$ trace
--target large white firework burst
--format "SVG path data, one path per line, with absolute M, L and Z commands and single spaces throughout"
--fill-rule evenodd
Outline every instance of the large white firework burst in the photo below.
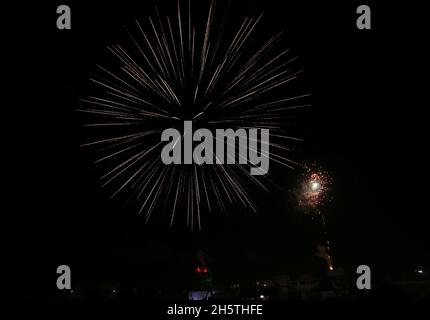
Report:
M 289 133 L 288 126 L 297 109 L 308 106 L 306 100 L 309 94 L 301 93 L 291 84 L 303 71 L 296 67 L 296 58 L 282 44 L 282 31 L 261 41 L 259 29 L 264 14 L 228 18 L 228 7 L 219 5 L 212 1 L 204 15 L 194 13 L 191 0 L 183 3 L 179 1 L 175 4 L 174 14 L 161 14 L 156 7 L 152 16 L 144 20 L 138 20 L 128 29 L 122 42 L 106 47 L 109 54 L 107 63 L 98 65 L 90 80 L 92 87 L 90 95 L 80 100 L 79 111 L 84 112 L 95 139 L 83 145 L 96 147 L 100 155 L 96 162 L 104 171 L 100 178 L 102 185 L 111 191 L 113 197 L 123 194 L 149 219 L 156 208 L 168 212 L 171 225 L 178 213 L 185 212 L 187 226 L 191 229 L 202 227 L 202 213 L 217 210 L 226 212 L 231 204 L 247 208 L 251 212 L 257 212 L 257 207 L 251 195 L 256 187 L 267 191 L 267 177 L 253 177 L 246 166 L 237 164 L 231 165 L 164 165 L 160 157 L 162 146 L 160 139 L 162 131 L 168 128 L 182 128 L 184 120 L 193 120 L 193 128 L 270 129 L 270 162 L 292 168 L 296 163 L 289 158 L 289 142 L 301 140 Z

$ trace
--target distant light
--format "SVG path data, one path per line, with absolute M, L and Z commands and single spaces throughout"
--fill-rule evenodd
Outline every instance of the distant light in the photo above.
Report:
M 207 273 L 208 271 L 207 267 L 198 267 L 195 269 L 196 273 Z
M 112 292 L 115 293 L 116 293 L 116 290 L 114 288 Z
M 334 270 L 333 266 L 330 265 L 329 268 L 330 271 L 333 271 Z
M 264 299 L 266 297 L 264 295 L 260 295 L 260 299 Z
M 425 272 L 421 269 L 419 269 L 418 271 L 417 269 L 417 273 L 422 274 Z

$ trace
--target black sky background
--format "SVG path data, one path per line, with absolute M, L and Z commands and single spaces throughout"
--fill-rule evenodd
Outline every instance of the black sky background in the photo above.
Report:
M 289 201 L 288 192 L 298 181 L 298 173 L 281 170 L 272 173 L 283 187 L 255 198 L 262 204 L 258 217 L 245 217 L 239 214 L 217 219 L 203 232 L 178 231 L 154 224 L 144 225 L 143 219 L 121 208 L 99 189 L 90 159 L 80 147 L 82 131 L 74 110 L 90 72 L 101 55 L 103 47 L 122 32 L 122 27 L 134 18 L 152 13 L 153 2 L 92 2 L 64 1 L 34 5 L 19 19 L 11 19 L 6 51 L 13 56 L 4 60 L 5 67 L 10 73 L 11 97 L 3 122 L 6 133 L 4 196 L 6 200 L 2 212 L 2 242 L 6 249 L 2 255 L 2 267 L 6 267 L 8 281 L 22 292 L 55 287 L 55 267 L 64 263 L 71 266 L 74 280 L 80 283 L 127 281 L 148 284 L 167 280 L 185 282 L 196 249 L 203 249 L 214 268 L 214 277 L 223 280 L 243 277 L 260 278 L 277 274 L 298 274 L 312 271 L 315 264 L 314 251 L 319 227 L 295 210 Z M 429 265 L 427 199 L 429 175 L 427 171 L 427 100 L 423 98 L 428 82 L 423 61 L 425 35 L 418 9 L 415 5 L 390 6 L 368 1 L 372 9 L 372 30 L 358 31 L 355 25 L 357 2 L 257 1 L 257 7 L 264 10 L 269 30 L 286 30 L 285 40 L 300 58 L 305 71 L 304 80 L 312 96 L 313 108 L 304 115 L 303 129 L 307 138 L 297 152 L 297 160 L 316 162 L 333 174 L 332 202 L 325 208 L 335 264 L 352 271 L 359 264 L 368 264 L 376 270 L 380 278 L 400 276 L 416 267 Z M 72 31 L 58 31 L 55 26 L 57 5 L 65 3 L 72 7 Z

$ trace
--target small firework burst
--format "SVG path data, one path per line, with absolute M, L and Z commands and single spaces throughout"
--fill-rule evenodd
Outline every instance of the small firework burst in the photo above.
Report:
M 305 209 L 310 209 L 317 210 L 325 203 L 329 200 L 329 191 L 331 184 L 331 178 L 329 174 L 315 165 L 305 167 L 306 170 L 303 177 L 297 193 L 299 206 Z

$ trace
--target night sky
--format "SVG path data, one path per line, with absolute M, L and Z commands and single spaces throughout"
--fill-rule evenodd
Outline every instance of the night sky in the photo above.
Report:
M 6 200 L 2 210 L 2 236 L 6 251 L 2 253 L 1 264 L 6 268 L 10 284 L 19 291 L 55 290 L 56 267 L 61 264 L 71 265 L 74 282 L 95 285 L 100 282 L 124 282 L 156 285 L 161 283 L 186 282 L 197 249 L 203 250 L 218 282 L 248 279 L 269 278 L 274 275 L 312 273 L 319 266 L 314 251 L 321 232 L 317 223 L 297 210 L 289 193 L 300 181 L 300 170 L 292 171 L 274 167 L 269 174 L 279 184 L 268 193 L 256 192 L 255 197 L 261 211 L 255 217 L 238 209 L 227 216 L 217 216 L 199 232 L 191 232 L 154 221 L 147 224 L 135 211 L 124 209 L 119 201 L 111 200 L 99 187 L 92 159 L 79 145 L 86 140 L 76 111 L 76 102 L 86 90 L 88 76 L 102 54 L 103 47 L 121 34 L 123 26 L 152 12 L 154 1 L 141 1 L 131 4 L 124 1 L 94 1 L 90 4 L 66 1 L 33 5 L 20 19 L 13 20 L 6 49 L 12 57 L 2 60 L 10 78 L 12 99 L 5 100 L 2 107 L 7 109 L 3 123 L 6 143 L 3 194 Z M 285 29 L 285 41 L 299 57 L 304 70 L 303 84 L 311 94 L 312 107 L 298 121 L 306 142 L 296 146 L 295 160 L 308 163 L 315 162 L 332 175 L 331 201 L 324 207 L 335 265 L 351 272 L 360 264 L 370 265 L 379 279 L 395 279 L 419 266 L 427 269 L 430 261 L 427 238 L 429 218 L 427 204 L 428 183 L 427 126 L 425 91 L 427 84 L 423 50 L 425 39 L 416 7 L 384 6 L 380 3 L 368 2 L 372 9 L 372 30 L 358 31 L 355 24 L 357 2 L 256 1 L 256 7 L 266 13 L 264 25 L 271 30 Z M 55 26 L 57 5 L 65 3 L 72 7 L 72 31 L 58 31 Z M 236 10 L 249 4 L 240 5 L 234 0 Z

